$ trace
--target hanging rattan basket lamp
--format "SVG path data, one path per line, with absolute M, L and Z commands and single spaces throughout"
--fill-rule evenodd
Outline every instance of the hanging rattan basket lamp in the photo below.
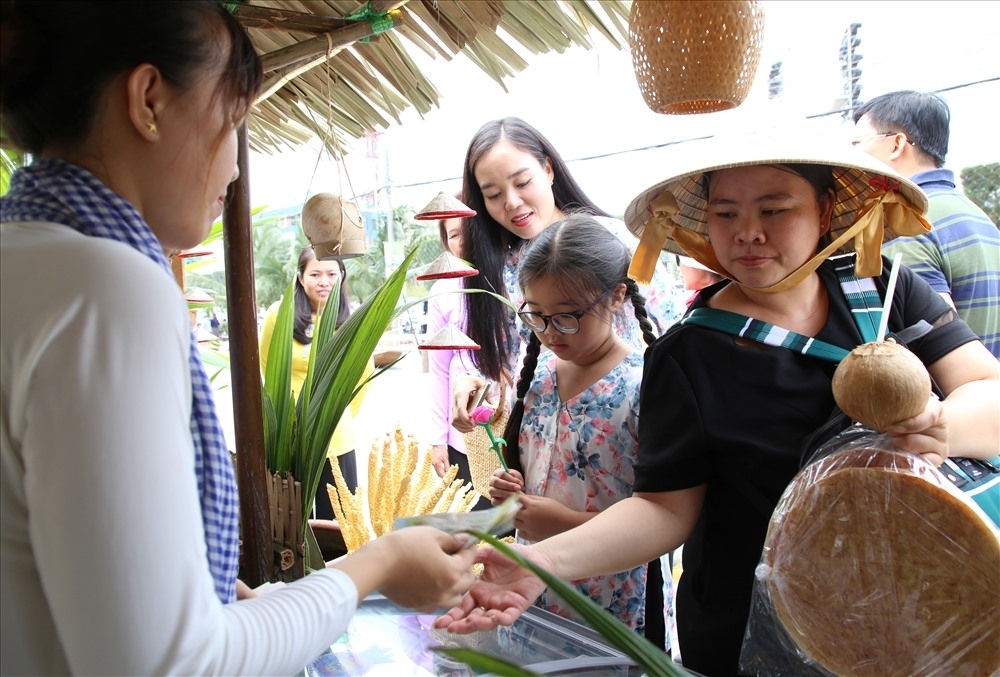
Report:
M 342 259 L 360 256 L 366 252 L 366 243 L 364 225 L 359 209 L 354 202 L 330 193 L 320 193 L 311 197 L 302 208 L 302 228 L 314 251 L 317 259 Z
M 728 110 L 741 104 L 750 90 L 760 58 L 764 24 L 763 10 L 756 0 L 632 0 L 629 26 L 632 60 L 639 88 L 647 105 L 655 112 L 667 114 L 696 114 Z

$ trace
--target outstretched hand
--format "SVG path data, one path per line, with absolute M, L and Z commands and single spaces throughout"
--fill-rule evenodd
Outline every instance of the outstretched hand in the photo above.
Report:
M 492 629 L 500 625 L 508 626 L 514 623 L 544 590 L 546 584 L 526 569 L 521 567 L 493 548 L 486 545 L 478 549 L 476 561 L 484 564 L 483 574 L 462 599 L 460 603 L 435 621 L 434 627 L 460 634 Z M 551 571 L 552 565 L 548 558 L 538 553 L 530 546 L 515 545 L 511 547 L 524 557 Z
M 448 534 L 428 526 L 411 526 L 391 532 L 373 540 L 347 556 L 328 563 L 327 566 L 340 569 L 350 576 L 358 590 L 359 600 L 376 590 L 398 605 L 426 612 L 459 604 L 465 593 L 476 580 L 472 570 L 476 554 L 474 548 L 468 547 L 470 536 Z

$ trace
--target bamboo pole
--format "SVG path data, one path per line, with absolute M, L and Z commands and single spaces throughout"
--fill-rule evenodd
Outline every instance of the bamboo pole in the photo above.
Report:
M 358 22 L 346 27 L 317 36 L 271 52 L 261 57 L 264 73 L 270 73 L 289 66 L 293 66 L 305 60 L 313 59 L 330 51 L 342 49 L 353 44 L 362 38 L 374 35 L 372 27 L 366 22 Z
M 224 243 L 233 404 L 242 540 L 243 538 L 242 571 L 245 582 L 252 588 L 271 580 L 271 535 L 263 429 L 262 386 L 259 362 L 250 199 L 249 194 L 249 155 L 247 127 L 245 123 L 239 130 L 238 155 L 239 179 L 231 185 L 224 215 Z

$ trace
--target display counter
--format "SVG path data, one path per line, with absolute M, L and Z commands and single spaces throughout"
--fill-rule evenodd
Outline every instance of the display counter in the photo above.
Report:
M 626 655 L 607 645 L 599 634 L 586 627 L 534 607 L 525 612 L 512 626 L 466 635 L 456 635 L 432 628 L 436 615 L 421 614 L 399 607 L 381 596 L 371 596 L 360 604 L 344 636 L 305 670 L 306 677 L 346 676 L 393 677 L 465 677 L 477 674 L 465 665 L 432 651 L 432 647 L 449 646 L 472 648 L 501 657 L 539 674 L 581 677 L 637 677 L 643 673 Z

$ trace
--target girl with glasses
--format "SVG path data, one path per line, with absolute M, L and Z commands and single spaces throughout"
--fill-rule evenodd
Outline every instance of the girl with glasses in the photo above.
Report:
M 647 344 L 655 339 L 638 284 L 626 277 L 631 257 L 627 247 L 592 217 L 575 214 L 555 223 L 525 245 L 517 269 L 519 287 L 525 299 L 518 316 L 531 333 L 516 389 L 517 398 L 505 431 L 507 472 L 499 468 L 490 480 L 490 494 L 495 505 L 517 493 L 522 507 L 514 520 L 519 541 L 529 543 L 569 530 L 631 494 L 638 443 L 639 389 L 643 363 L 642 353 L 625 342 L 613 329 L 613 318 L 624 319 L 627 302 Z M 645 564 L 616 573 L 574 581 L 581 591 L 637 632 L 645 633 L 646 591 L 653 593 L 649 613 L 663 619 L 658 576 L 648 585 Z M 545 592 L 537 605 L 566 617 L 572 617 L 568 605 Z

